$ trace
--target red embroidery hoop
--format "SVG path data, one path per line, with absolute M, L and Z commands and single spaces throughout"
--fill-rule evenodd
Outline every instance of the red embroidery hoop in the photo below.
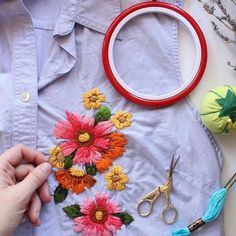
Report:
M 127 9 L 117 16 L 110 26 L 105 36 L 102 51 L 102 58 L 104 69 L 108 79 L 116 90 L 130 101 L 143 105 L 160 107 L 170 105 L 178 101 L 188 95 L 199 83 L 204 73 L 207 61 L 207 48 L 204 36 L 197 22 L 186 12 L 182 9 L 171 4 L 160 2 L 145 2 L 133 6 Z M 190 78 L 186 81 L 176 90 L 166 94 L 154 96 L 155 95 L 147 95 L 136 91 L 129 87 L 120 77 L 115 66 L 113 56 L 113 49 L 116 37 L 123 26 L 129 21 L 135 17 L 147 13 L 162 13 L 174 17 L 183 23 L 190 31 L 195 43 L 196 51 L 196 56 L 194 68 Z

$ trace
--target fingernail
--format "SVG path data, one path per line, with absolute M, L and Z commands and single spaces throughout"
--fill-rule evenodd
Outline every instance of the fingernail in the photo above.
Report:
M 42 221 L 38 220 L 35 226 L 40 226 L 41 222 Z
M 41 163 L 41 167 L 44 172 L 49 173 L 51 172 L 52 168 L 50 164 L 46 162 L 42 164 Z
M 39 216 L 39 212 L 37 212 L 39 211 L 35 212 L 35 222 L 33 224 L 36 226 L 38 226 L 40 222 Z

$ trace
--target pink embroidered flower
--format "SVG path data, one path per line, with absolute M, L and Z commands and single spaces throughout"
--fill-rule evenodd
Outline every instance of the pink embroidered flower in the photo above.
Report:
M 67 121 L 57 121 L 55 128 L 54 133 L 56 137 L 67 140 L 66 142 L 59 144 L 64 156 L 69 156 L 72 152 L 76 151 L 73 161 L 74 163 L 83 164 L 92 163 L 96 164 L 96 162 L 102 158 L 101 151 L 108 149 L 110 144 L 110 140 L 106 136 L 111 133 L 113 124 L 109 121 L 104 121 L 94 125 L 94 118 L 77 114 L 66 112 L 67 117 Z
M 80 210 L 84 215 L 74 219 L 74 228 L 75 232 L 81 232 L 83 236 L 112 236 L 116 231 L 120 229 L 122 225 L 121 219 L 112 214 L 121 212 L 120 205 L 116 202 L 112 201 L 108 199 L 108 195 L 104 193 L 98 193 L 95 199 L 89 198 L 83 201 L 80 205 Z

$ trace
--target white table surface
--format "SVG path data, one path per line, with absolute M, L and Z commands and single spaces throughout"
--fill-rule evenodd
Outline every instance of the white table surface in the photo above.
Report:
M 206 38 L 208 49 L 208 64 L 204 75 L 199 85 L 191 94 L 191 98 L 196 107 L 199 108 L 200 101 L 203 95 L 207 93 L 210 89 L 227 84 L 232 86 L 236 86 L 236 71 L 234 71 L 227 65 L 227 61 L 229 60 L 236 63 L 236 45 L 230 45 L 221 40 L 215 33 L 210 22 L 210 21 L 215 19 L 204 11 L 201 4 L 197 0 L 185 1 L 184 9 L 194 17 L 194 18 L 199 24 Z M 222 175 L 222 184 L 226 183 L 236 170 L 236 134 L 231 136 L 223 135 L 213 135 L 221 148 L 225 157 Z M 194 62 L 193 42 L 190 35 L 188 33 L 182 26 L 179 34 L 180 48 L 179 52 L 180 56 L 181 68 L 183 78 L 186 78 L 188 73 L 191 72 L 191 66 L 193 66 Z M 224 210 L 225 220 L 225 236 L 236 236 L 236 184 L 235 186 L 230 190 Z M 227 6 L 232 13 L 231 15 L 236 17 L 236 8 L 233 8 L 230 0 L 225 0 Z M 226 30 L 224 30 L 225 33 L 230 33 Z M 209 3 L 213 1 L 208 0 Z M 235 9 L 234 14 L 233 13 L 233 9 Z

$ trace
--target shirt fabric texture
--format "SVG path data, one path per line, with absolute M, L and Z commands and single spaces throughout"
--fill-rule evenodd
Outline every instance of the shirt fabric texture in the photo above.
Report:
M 40 227 L 33 227 L 27 222 L 20 225 L 15 234 L 17 236 L 74 236 L 78 234 L 73 231 L 73 222 L 62 210 L 63 206 L 80 202 L 87 197 L 93 196 L 98 192 L 107 192 L 110 198 L 119 202 L 123 211 L 129 212 L 134 218 L 134 222 L 118 231 L 116 235 L 153 236 L 169 236 L 173 230 L 191 223 L 203 215 L 210 195 L 220 187 L 220 174 L 223 158 L 221 152 L 210 134 L 202 124 L 196 110 L 187 98 L 171 106 L 159 109 L 141 106 L 130 102 L 116 92 L 107 79 L 102 66 L 101 54 L 104 34 L 114 18 L 123 10 L 143 0 L 69 0 L 65 1 L 47 0 L 0 0 L 0 153 L 17 144 L 22 143 L 43 153 L 48 156 L 48 149 L 59 142 L 53 136 L 53 131 L 56 120 L 65 119 L 65 110 L 93 116 L 94 110 L 87 110 L 83 107 L 82 94 L 97 86 L 106 97 L 106 104 L 114 110 L 124 110 L 133 114 L 132 126 L 121 131 L 129 139 L 125 154 L 112 165 L 121 165 L 130 178 L 125 191 L 107 191 L 103 173 L 96 176 L 97 182 L 95 186 L 78 195 L 70 193 L 64 202 L 56 205 L 52 202 L 43 206 L 40 218 L 42 223 Z M 141 92 L 156 94 L 165 93 L 177 88 L 182 82 L 178 58 L 178 25 L 175 20 L 163 15 L 147 14 L 134 19 L 125 26 L 116 41 L 114 51 L 116 66 L 121 76 L 128 85 Z M 161 218 L 161 212 L 165 205 L 164 197 L 156 201 L 153 213 L 147 217 L 139 216 L 136 209 L 138 200 L 157 186 L 164 183 L 173 153 L 181 156 L 173 176 L 174 188 L 170 196 L 172 203 L 178 210 L 178 216 L 174 224 L 166 225 Z M 223 217 L 221 216 L 216 220 L 194 234 L 196 235 L 213 236 L 223 236 Z M 52 174 L 48 179 L 52 195 L 57 183 Z M 182 6 L 184 0 L 169 0 L 170 3 Z

